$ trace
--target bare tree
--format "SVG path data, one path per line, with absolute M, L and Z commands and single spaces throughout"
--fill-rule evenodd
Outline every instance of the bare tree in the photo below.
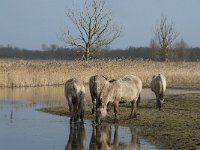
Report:
M 80 48 L 82 53 L 82 57 L 84 60 L 88 60 L 92 57 L 90 56 L 95 53 L 102 48 L 112 43 L 115 39 L 119 37 L 121 32 L 121 28 L 113 24 L 112 15 L 111 17 L 111 12 L 105 5 L 105 0 L 93 0 L 89 3 L 90 2 L 86 0 L 84 6 L 83 10 L 68 9 L 66 13 L 66 14 L 68 18 L 72 23 L 74 27 L 73 30 L 69 30 L 69 28 L 68 27 L 62 36 L 62 40 L 70 46 Z M 70 32 L 72 31 L 74 30 L 76 31 L 74 33 Z
M 160 56 L 161 54 L 161 59 L 165 61 L 169 61 L 170 51 L 170 49 L 172 49 L 173 44 L 178 35 L 178 34 L 175 30 L 173 22 L 171 20 L 171 23 L 168 23 L 167 18 L 166 16 L 161 16 L 161 19 L 159 24 L 154 27 L 154 30 L 155 38 L 158 44 L 161 51 Z

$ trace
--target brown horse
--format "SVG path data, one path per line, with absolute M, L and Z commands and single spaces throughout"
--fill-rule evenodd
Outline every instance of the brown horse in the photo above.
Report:
M 101 119 L 106 116 L 107 112 L 107 105 L 110 101 L 111 102 L 114 104 L 114 111 L 115 117 L 114 121 L 118 120 L 117 119 L 117 114 L 119 110 L 118 106 L 120 101 L 123 99 L 124 100 L 129 101 L 132 103 L 132 107 L 130 117 L 131 118 L 134 113 L 134 118 L 136 118 L 136 109 L 137 102 L 140 98 L 140 94 L 142 89 L 142 82 L 138 77 L 131 75 L 127 75 L 117 80 L 110 82 L 107 81 L 104 86 L 100 94 L 100 98 L 99 102 L 97 106 L 96 121 L 98 123 L 100 123 Z
M 158 110 L 161 110 L 161 107 L 164 101 L 164 96 L 166 89 L 166 77 L 164 75 L 160 74 L 156 75 L 155 74 L 152 78 L 151 85 L 151 90 L 155 93 L 156 97 L 156 107 L 160 109 Z
M 92 100 L 93 105 L 92 110 L 92 114 L 94 114 L 94 112 L 96 109 L 96 104 L 99 98 L 100 90 L 101 92 L 102 88 L 107 80 L 107 78 L 103 76 L 99 75 L 93 75 L 95 76 L 91 76 L 89 80 L 89 87 Z
M 85 88 L 82 82 L 74 78 L 71 79 L 69 79 L 65 84 L 65 96 L 68 102 L 69 109 L 70 113 L 70 123 L 72 123 L 72 121 L 76 122 L 80 118 L 83 123 L 84 112 L 85 96 Z

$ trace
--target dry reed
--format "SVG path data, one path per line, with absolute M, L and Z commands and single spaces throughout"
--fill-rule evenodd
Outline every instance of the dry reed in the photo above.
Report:
M 47 60 L 32 60 L 10 59 L 0 59 L 0 87 L 16 87 L 33 86 L 56 85 L 64 84 L 66 80 L 72 77 L 76 77 L 81 79 L 87 83 L 90 76 L 97 74 L 100 74 L 108 77 L 109 78 L 118 78 L 127 74 L 132 74 L 138 76 L 142 79 L 144 86 L 148 86 L 151 79 L 154 74 L 163 73 L 167 78 L 168 86 L 173 87 L 178 87 L 191 86 L 196 85 L 198 88 L 200 84 L 200 62 L 158 62 L 139 60 L 95 60 L 87 62 L 81 61 L 69 61 Z

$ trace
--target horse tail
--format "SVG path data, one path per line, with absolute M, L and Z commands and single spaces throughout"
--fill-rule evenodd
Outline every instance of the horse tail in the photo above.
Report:
M 136 102 L 136 106 L 138 107 L 140 103 L 141 99 L 140 93 L 139 96 Z

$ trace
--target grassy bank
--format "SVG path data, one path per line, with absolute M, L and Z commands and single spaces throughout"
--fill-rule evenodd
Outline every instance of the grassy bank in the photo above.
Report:
M 180 95 L 166 98 L 166 102 L 165 107 L 163 112 L 159 112 L 159 111 L 155 109 L 155 100 L 142 101 L 138 110 L 139 115 L 138 120 L 132 119 L 126 119 L 130 113 L 130 104 L 126 103 L 124 104 L 120 104 L 120 113 L 119 117 L 120 119 L 118 124 L 120 125 L 139 128 L 139 134 L 143 136 L 156 145 L 164 149 L 200 149 L 200 108 L 200 94 L 189 94 L 185 95 Z M 69 115 L 68 109 L 64 107 L 56 107 L 54 108 L 44 108 L 39 110 L 45 112 L 60 115 Z M 94 119 L 94 116 L 91 115 L 91 106 L 87 104 L 85 118 L 90 119 Z M 105 119 L 104 122 L 113 123 L 113 111 L 111 111 Z
M 82 61 L 68 61 L 46 60 L 31 60 L 9 59 L 0 59 L 0 87 L 13 87 L 32 86 L 55 85 L 64 84 L 66 80 L 72 77 L 77 77 L 82 79 L 83 81 L 88 82 L 89 77 L 95 74 L 101 74 L 106 76 L 109 78 L 118 78 L 127 74 L 131 74 L 139 76 L 142 80 L 144 85 L 147 87 L 151 79 L 154 74 L 160 73 L 164 74 L 167 78 L 168 87 L 200 88 L 200 62 L 158 62 L 138 60 L 98 60 L 86 62 Z

